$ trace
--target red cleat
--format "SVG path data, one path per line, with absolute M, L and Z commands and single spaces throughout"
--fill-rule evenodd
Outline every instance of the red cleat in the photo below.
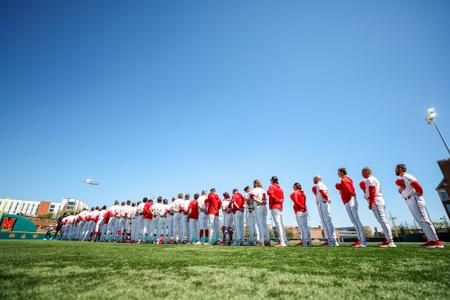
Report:
M 436 241 L 431 241 L 428 246 L 425 247 L 429 248 L 444 248 L 444 246 L 442 242 L 438 240 Z
M 325 242 L 320 245 L 322 247 L 328 247 L 329 246 L 328 242 Z
M 358 240 L 350 246 L 357 248 L 363 247 L 362 246 L 362 245 L 360 241 Z
M 385 240 L 385 241 L 379 244 L 378 243 L 378 247 L 386 248 L 389 247 L 390 243 Z

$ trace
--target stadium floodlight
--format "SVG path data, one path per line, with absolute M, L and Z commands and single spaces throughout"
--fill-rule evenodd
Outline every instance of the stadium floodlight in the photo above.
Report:
M 432 124 L 437 114 L 435 110 L 433 109 L 435 108 L 429 108 L 427 112 L 427 114 L 425 118 L 425 119 L 427 123 L 428 124 Z
M 450 156 L 450 150 L 448 145 L 435 121 L 437 114 L 434 108 L 429 108 L 426 115 L 425 120 L 429 125 L 433 124 L 441 138 L 441 139 L 445 146 Z

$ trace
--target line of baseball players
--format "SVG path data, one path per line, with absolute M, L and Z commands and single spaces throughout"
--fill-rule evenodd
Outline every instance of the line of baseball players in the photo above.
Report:
M 192 201 L 189 194 L 180 194 L 169 204 L 167 199 L 158 196 L 156 201 L 146 198 L 136 203 L 115 201 L 113 206 L 108 209 L 104 206 L 82 211 L 78 214 L 67 215 L 62 220 L 60 238 L 68 240 L 97 241 L 128 241 L 140 243 L 180 243 L 205 244 L 250 245 L 270 246 L 270 239 L 267 225 L 268 203 L 279 239 L 275 246 L 287 247 L 287 240 L 283 222 L 283 212 L 284 194 L 277 177 L 273 175 L 268 191 L 264 190 L 259 180 L 254 180 L 253 188 L 245 187 L 242 194 L 237 188 L 230 194 L 224 192 L 222 201 L 215 189 L 211 189 L 209 194 L 205 191 L 194 195 Z M 443 243 L 439 241 L 434 227 L 427 213 L 422 188 L 415 177 L 408 173 L 405 164 L 398 164 L 394 171 L 399 178 L 395 181 L 399 191 L 415 220 L 421 227 L 427 239 L 423 246 L 430 248 L 443 248 Z M 369 208 L 383 229 L 385 240 L 378 247 L 396 247 L 393 239 L 391 227 L 387 220 L 381 186 L 369 167 L 364 167 L 362 171 L 363 180 L 360 185 Z M 348 176 L 345 168 L 340 168 L 337 175 L 342 180 L 334 186 L 339 192 L 349 217 L 359 237 L 352 247 L 367 247 L 364 228 L 358 216 L 358 205 L 354 183 Z M 320 176 L 314 176 L 312 191 L 315 197 L 326 240 L 321 246 L 339 246 L 331 216 L 331 200 L 326 186 Z M 311 238 L 305 194 L 300 183 L 295 183 L 290 196 L 298 225 L 303 246 L 311 247 Z M 222 211 L 223 219 L 220 239 L 219 216 Z M 246 241 L 244 219 L 248 229 L 248 237 Z

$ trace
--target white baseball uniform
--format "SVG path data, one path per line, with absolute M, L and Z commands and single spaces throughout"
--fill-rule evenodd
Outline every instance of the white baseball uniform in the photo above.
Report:
M 424 197 L 420 195 L 414 188 L 413 185 L 414 183 L 418 184 L 417 180 L 412 174 L 406 173 L 400 178 L 404 181 L 405 188 L 401 194 L 406 201 L 408 207 L 415 220 L 420 226 L 428 241 L 438 241 L 438 237 L 434 226 L 431 221 L 427 210 Z
M 252 193 L 254 198 L 261 203 L 256 203 L 256 219 L 258 224 L 258 228 L 260 233 L 259 238 L 260 238 L 259 242 L 267 244 L 270 243 L 270 239 L 269 232 L 267 226 L 267 201 L 268 197 L 266 191 L 259 187 L 253 189 Z
M 391 227 L 387 220 L 385 209 L 385 202 L 382 195 L 382 191 L 381 186 L 377 178 L 371 175 L 365 181 L 365 191 L 364 198 L 369 200 L 369 195 L 371 187 L 375 189 L 375 201 L 373 211 L 375 217 L 382 227 L 385 238 L 388 243 L 393 244 L 393 237 Z
M 328 193 L 328 189 L 324 183 L 323 182 L 316 183 L 313 188 L 313 192 L 315 192 L 316 200 L 321 221 L 323 227 L 324 227 L 329 246 L 336 246 L 338 245 L 334 226 L 332 222 L 331 214 L 331 210 L 330 203 L 322 196 L 321 191 Z

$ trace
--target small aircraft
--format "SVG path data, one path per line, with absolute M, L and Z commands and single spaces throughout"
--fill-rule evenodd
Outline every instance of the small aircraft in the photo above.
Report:
M 99 185 L 99 182 L 94 180 L 95 179 L 90 178 L 86 178 L 84 181 L 84 183 L 91 185 Z

